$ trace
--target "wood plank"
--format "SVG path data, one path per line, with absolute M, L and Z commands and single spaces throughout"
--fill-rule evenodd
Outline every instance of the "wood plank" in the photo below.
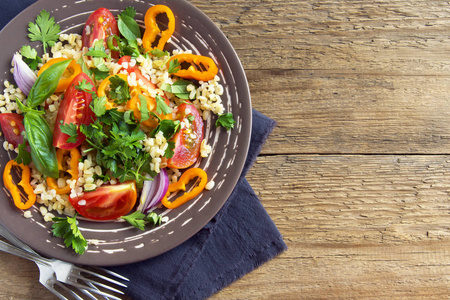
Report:
M 450 294 L 450 227 L 448 194 L 450 190 L 449 156 L 420 156 L 356 155 L 339 156 L 331 155 L 260 156 L 247 177 L 283 236 L 289 248 L 286 252 L 217 294 L 212 299 L 287 299 L 336 297 L 399 298 L 422 297 L 440 299 Z

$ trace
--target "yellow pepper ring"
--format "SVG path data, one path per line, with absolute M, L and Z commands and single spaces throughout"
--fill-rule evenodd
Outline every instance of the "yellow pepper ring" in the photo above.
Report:
M 184 53 L 186 54 L 182 54 L 176 55 L 170 58 L 167 63 L 167 68 L 169 68 L 170 62 L 176 60 L 179 64 L 186 63 L 190 66 L 186 69 L 180 68 L 172 74 L 186 79 L 194 79 L 200 81 L 208 81 L 214 79 L 218 72 L 218 68 L 213 60 L 209 57 L 198 55 Z M 203 67 L 206 70 L 202 70 Z
M 75 60 L 71 60 L 70 64 L 69 64 L 60 80 L 59 79 L 58 85 L 55 91 L 56 92 L 63 92 L 68 88 L 70 84 L 77 75 L 82 72 L 81 67 L 79 64 L 77 64 Z M 42 66 L 38 73 L 38 76 L 45 70 L 51 66 L 52 65 L 59 62 L 67 60 L 67 58 L 53 58 L 46 63 Z
M 36 195 L 30 183 L 31 175 L 30 169 L 27 165 L 19 164 L 13 160 L 11 160 L 6 164 L 3 175 L 3 179 L 5 187 L 9 190 L 13 198 L 14 203 L 17 208 L 24 210 L 29 208 L 35 203 L 36 199 Z M 22 169 L 21 179 L 18 184 L 22 187 L 24 192 L 28 195 L 27 201 L 25 202 L 22 201 L 22 196 L 19 188 L 14 182 L 11 174 L 11 170 L 14 165 Z
M 169 185 L 168 190 L 161 202 L 164 206 L 170 209 L 173 209 L 178 207 L 195 197 L 203 191 L 207 183 L 207 174 L 203 169 L 199 168 L 190 168 L 184 172 L 178 181 Z M 189 192 L 185 193 L 170 203 L 167 198 L 171 193 L 179 190 L 186 191 L 186 184 L 196 177 L 200 178 L 200 183 Z
M 142 41 L 143 42 L 143 46 L 146 51 L 151 51 L 155 49 L 163 50 L 165 45 L 174 32 L 175 28 L 175 18 L 173 13 L 171 9 L 164 5 L 154 5 L 148 9 L 145 15 L 144 20 L 145 26 L 145 30 Z M 167 29 L 163 31 L 160 30 L 156 21 L 156 17 L 160 14 L 164 13 L 167 15 L 168 21 Z M 152 45 L 156 40 L 158 34 L 160 34 L 160 38 L 156 47 L 153 48 Z
M 109 86 L 111 84 L 110 79 L 111 78 L 115 76 L 118 76 L 126 82 L 128 82 L 128 76 L 124 74 L 118 74 L 116 75 L 111 75 L 104 79 L 99 86 L 97 91 L 97 95 L 100 97 L 106 96 L 106 93 Z M 107 101 L 105 106 L 107 110 L 114 108 L 118 105 L 112 101 L 108 101 L 110 100 L 106 97 Z
M 77 180 L 79 174 L 78 169 L 78 163 L 81 158 L 81 154 L 77 148 L 73 148 L 69 150 L 61 149 L 61 148 L 57 150 L 56 154 L 58 165 L 58 169 L 61 171 L 65 171 L 71 175 L 71 180 Z M 50 189 L 55 189 L 56 193 L 60 195 L 63 194 L 69 194 L 71 190 L 70 185 L 66 185 L 60 189 L 57 183 L 54 178 L 47 177 L 46 181 Z M 65 166 L 63 164 L 65 155 L 69 152 L 70 154 L 69 169 L 65 170 Z

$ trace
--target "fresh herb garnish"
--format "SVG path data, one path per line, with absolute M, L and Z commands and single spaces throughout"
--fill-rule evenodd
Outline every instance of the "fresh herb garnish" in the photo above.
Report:
M 185 80 L 179 80 L 171 84 L 162 84 L 160 88 L 162 90 L 175 94 L 178 98 L 183 99 L 190 99 L 190 92 L 187 91 L 187 86 L 191 85 L 192 83 L 191 81 Z
M 68 217 L 64 218 L 56 217 L 52 219 L 54 223 L 52 226 L 52 231 L 54 236 L 59 237 L 63 237 L 66 247 L 72 247 L 76 253 L 80 254 L 84 253 L 87 247 L 87 242 L 83 236 L 78 228 L 77 224 L 76 215 L 73 217 Z
M 68 135 L 69 137 L 66 142 L 69 143 L 74 143 L 77 141 L 78 135 L 77 129 L 77 125 L 73 123 L 69 123 L 63 124 L 63 120 L 61 120 L 60 123 L 61 123 L 60 126 L 61 132 Z
M 140 102 L 140 107 L 141 117 L 140 121 L 143 122 L 149 119 L 150 118 L 150 114 L 148 109 L 147 98 L 141 94 L 138 95 Z
M 155 98 L 156 100 L 156 113 L 159 114 L 168 114 L 172 113 L 172 111 L 170 107 L 166 104 L 164 99 L 159 95 L 157 94 Z
M 159 49 L 153 49 L 155 50 L 151 50 L 150 53 L 151 54 L 156 57 L 161 58 L 159 57 L 170 56 L 170 53 L 167 51 L 163 51 Z
M 20 164 L 27 165 L 32 161 L 31 155 L 27 150 L 27 143 L 25 140 L 24 143 L 18 145 L 18 154 L 16 158 L 15 159 L 16 162 Z
M 107 100 L 106 96 L 99 97 L 95 95 L 94 94 L 93 100 L 91 103 L 91 108 L 95 115 L 99 117 L 103 116 L 105 114 L 106 110 L 106 104 Z
M 228 113 L 226 114 L 220 115 L 216 122 L 216 127 L 217 127 L 221 126 L 226 128 L 228 130 L 234 128 L 234 124 L 237 122 L 233 119 L 233 115 L 232 113 Z
M 178 120 L 172 121 L 174 120 L 163 119 L 162 121 L 160 118 L 160 121 L 158 125 L 150 134 L 153 138 L 160 130 L 162 132 L 164 137 L 168 140 L 171 138 L 179 131 L 180 127 L 180 121 Z M 159 118 L 156 114 L 152 114 L 155 116 L 159 119 Z
M 129 87 L 127 82 L 119 76 L 116 75 L 110 78 L 109 79 L 110 83 L 109 87 L 110 89 L 108 93 L 109 93 L 109 97 L 114 100 L 114 102 L 118 104 L 122 104 L 128 101 L 131 97 L 129 91 Z
M 92 73 L 93 73 L 89 68 L 85 62 L 83 58 L 84 57 L 80 57 L 76 62 L 81 66 L 82 71 L 86 74 L 92 79 L 93 79 L 92 77 Z M 109 75 L 109 72 L 108 73 Z
M 191 114 L 190 113 L 187 117 L 187 119 L 190 120 L 188 121 L 192 123 L 195 119 L 195 116 Z
M 145 225 L 147 224 L 160 225 L 162 222 L 162 217 L 156 213 L 155 212 L 151 212 L 147 215 L 144 214 L 139 211 L 136 211 L 131 214 L 124 216 L 120 217 L 125 220 L 133 226 L 143 231 L 145 230 Z
M 77 89 L 77 90 L 86 92 L 91 94 L 95 94 L 95 92 L 93 90 L 94 86 L 89 82 L 88 83 L 86 79 L 83 79 L 79 84 L 74 87 Z
M 42 10 L 35 20 L 35 23 L 30 22 L 28 28 L 29 33 L 28 35 L 31 41 L 41 41 L 43 44 L 43 49 L 46 54 L 46 48 L 47 46 L 52 47 L 59 38 L 60 31 L 60 26 L 55 23 L 54 17 L 50 17 L 50 15 L 46 10 Z
M 168 73 L 170 74 L 175 73 L 180 70 L 180 65 L 182 64 L 178 62 L 178 59 L 174 59 L 176 60 L 171 60 L 169 64 Z
M 22 55 L 23 59 L 23 60 L 32 70 L 36 70 L 38 66 L 38 64 L 42 62 L 42 60 L 37 54 L 37 53 L 36 49 L 32 48 L 28 45 L 24 45 L 20 50 L 20 54 Z
M 92 61 L 95 67 L 101 72 L 108 72 L 109 75 L 109 71 L 108 67 L 106 67 L 104 58 L 106 58 L 102 55 L 96 55 L 94 56 L 90 56 L 92 57 Z M 99 39 L 101 40 L 96 40 L 93 46 L 94 47 L 89 48 L 89 52 L 96 54 L 102 53 L 103 55 L 105 52 L 105 48 L 104 46 L 103 39 Z M 110 59 L 109 55 L 106 57 Z
M 134 18 L 136 14 L 136 10 L 132 7 L 130 6 L 125 9 L 122 13 L 118 15 L 118 24 L 119 32 L 129 41 L 134 41 L 138 38 L 141 38 L 141 34 L 139 26 L 135 20 L 134 19 Z

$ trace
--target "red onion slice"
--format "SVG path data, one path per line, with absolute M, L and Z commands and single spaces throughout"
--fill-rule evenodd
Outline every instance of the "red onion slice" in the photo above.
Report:
M 143 212 L 141 213 L 147 214 L 149 210 L 160 202 L 167 192 L 169 184 L 169 178 L 165 169 L 162 169 L 160 173 L 155 177 L 153 181 L 144 181 L 143 188 L 141 193 L 140 204 L 136 210 Z
M 35 74 L 30 68 L 22 59 L 20 55 L 16 53 L 13 57 L 14 72 L 13 73 L 14 79 L 17 85 L 22 92 L 27 96 L 30 91 L 37 78 Z

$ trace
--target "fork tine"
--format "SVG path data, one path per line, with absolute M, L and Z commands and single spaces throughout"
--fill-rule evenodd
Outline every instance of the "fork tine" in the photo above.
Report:
M 118 300 L 122 300 L 122 299 L 118 297 L 107 293 L 95 288 L 90 287 L 84 284 L 81 284 L 77 282 L 73 281 L 69 282 L 66 283 L 69 284 L 78 288 L 81 289 L 89 291 L 93 293 L 101 295 L 105 297 Z M 122 294 L 124 294 L 120 291 L 117 291 Z
M 81 297 L 72 290 L 68 288 L 65 284 L 58 282 L 60 281 L 54 280 L 54 284 L 55 284 L 60 288 L 64 290 L 78 300 L 83 300 L 83 298 Z
M 122 275 L 107 269 L 99 267 L 95 267 L 95 269 L 108 274 L 116 277 L 125 281 L 130 281 L 129 279 L 123 276 Z
M 77 271 L 86 273 L 92 275 L 109 282 L 113 283 L 122 287 L 127 287 L 127 285 L 113 279 L 98 273 L 85 269 L 80 268 L 78 267 L 73 268 L 77 270 Z M 129 281 L 129 280 L 124 277 L 122 278 L 124 278 Z M 116 274 L 120 276 L 122 275 Z M 114 273 L 113 271 L 112 273 Z
M 88 291 L 87 290 L 78 288 L 80 291 L 81 292 L 89 297 L 90 299 L 94 300 L 98 300 L 98 298 L 96 298 L 93 294 Z M 93 285 L 90 286 L 93 287 Z
M 49 279 L 48 281 L 42 282 L 42 283 L 46 288 L 60 299 L 63 300 L 68 300 L 67 298 L 54 288 L 54 284 L 58 281 Z
M 109 290 L 120 294 L 125 294 L 122 291 L 110 286 L 100 282 L 90 279 L 84 277 L 80 275 L 73 274 L 72 273 L 71 278 L 75 278 L 84 282 L 88 282 L 95 285 Z

